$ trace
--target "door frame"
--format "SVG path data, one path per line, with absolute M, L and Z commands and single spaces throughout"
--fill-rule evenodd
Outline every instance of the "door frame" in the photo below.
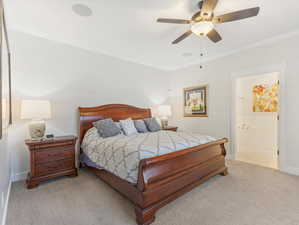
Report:
M 278 165 L 278 169 L 282 171 L 287 171 L 286 156 L 286 145 L 287 147 L 286 138 L 286 119 L 285 115 L 286 109 L 286 104 L 285 81 L 285 76 L 286 62 L 281 62 L 283 63 L 251 68 L 247 68 L 249 69 L 231 73 L 231 89 L 230 126 L 231 147 L 231 151 L 229 155 L 229 158 L 234 160 L 236 157 L 236 82 L 238 78 L 254 76 L 263 75 L 278 72 L 279 74 L 279 83 L 280 81 L 279 90 L 279 116 L 280 118 L 278 122 L 278 142 L 279 150 Z

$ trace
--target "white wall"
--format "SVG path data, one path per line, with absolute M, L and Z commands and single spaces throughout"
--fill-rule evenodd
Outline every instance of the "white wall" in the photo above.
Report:
M 1 225 L 4 221 L 6 216 L 6 210 L 8 199 L 9 190 L 10 182 L 10 154 L 7 147 L 7 132 L 5 132 L 3 136 L 2 140 L 0 140 L 0 223 Z
M 277 168 L 278 134 L 278 127 L 277 112 L 253 112 L 253 87 L 256 85 L 268 85 L 270 86 L 278 82 L 279 78 L 279 73 L 271 73 L 269 74 L 261 74 L 253 76 L 243 77 L 237 79 L 236 86 L 235 103 L 236 101 L 236 121 L 234 129 L 236 130 L 236 153 L 235 158 L 238 160 L 273 168 Z
M 285 125 L 287 129 L 285 133 L 287 145 L 286 152 L 286 164 L 282 170 L 299 174 L 299 155 L 298 150 L 299 142 L 296 133 L 299 128 L 298 105 L 298 99 L 293 97 L 297 94 L 297 84 L 299 80 L 297 65 L 299 54 L 296 48 L 299 36 L 296 36 L 261 47 L 258 47 L 207 63 L 203 69 L 195 66 L 168 73 L 148 67 L 97 54 L 55 42 L 39 38 L 11 30 L 10 35 L 13 54 L 13 79 L 14 113 L 15 123 L 12 130 L 9 146 L 13 153 L 13 172 L 16 178 L 24 178 L 25 173 L 29 168 L 29 155 L 23 141 L 28 135 L 26 122 L 19 120 L 20 108 L 20 100 L 26 98 L 47 99 L 53 102 L 53 120 L 48 121 L 49 131 L 57 135 L 64 134 L 77 134 L 77 106 L 92 106 L 113 103 L 119 103 L 130 104 L 142 107 L 148 107 L 163 103 L 170 93 L 174 114 L 170 125 L 177 125 L 182 129 L 186 129 L 220 137 L 230 137 L 231 81 L 231 74 L 241 71 L 247 71 L 266 66 L 286 63 L 285 77 L 286 81 L 286 100 Z M 209 118 L 183 118 L 182 88 L 209 83 Z M 172 91 L 168 92 L 169 87 Z
M 168 96 L 169 74 L 149 67 L 124 61 L 107 56 L 98 54 L 63 44 L 36 37 L 16 31 L 10 31 L 12 54 L 13 82 L 13 99 L 14 123 L 10 136 L 9 148 L 12 150 L 13 163 L 12 168 L 15 180 L 24 178 L 29 168 L 29 154 L 24 144 L 24 139 L 28 137 L 27 126 L 28 121 L 20 121 L 20 99 L 46 99 L 52 101 L 53 113 L 53 119 L 48 121 L 47 124 L 49 129 L 47 133 L 54 133 L 55 135 L 72 134 L 77 134 L 77 110 L 78 106 L 93 106 L 116 103 L 129 104 L 141 107 L 151 107 L 164 102 Z
M 286 144 L 285 149 L 281 149 L 285 154 L 285 164 L 282 169 L 289 172 L 299 175 L 299 139 L 297 134 L 299 129 L 299 124 L 298 109 L 299 101 L 297 97 L 298 93 L 299 73 L 298 65 L 299 53 L 298 48 L 299 34 L 292 37 L 262 46 L 246 50 L 205 64 L 203 70 L 198 66 L 194 66 L 180 70 L 174 72 L 172 82 L 172 96 L 171 101 L 175 108 L 175 112 L 172 123 L 178 125 L 183 129 L 188 129 L 216 136 L 223 136 L 230 137 L 230 107 L 232 95 L 232 74 L 240 73 L 240 71 L 251 71 L 271 65 L 276 65 L 285 63 L 285 99 L 283 99 L 286 106 L 284 121 Z M 182 113 L 183 109 L 183 93 L 182 88 L 204 84 L 209 84 L 209 118 L 184 118 Z
M 2 106 L 3 114 L 1 115 L 3 122 L 1 125 L 0 129 L 3 129 L 3 133 L 2 138 L 0 141 L 0 225 L 4 224 L 5 218 L 6 218 L 6 214 L 8 199 L 10 188 L 10 175 L 11 177 L 10 168 L 10 152 L 8 148 L 8 131 L 9 127 L 7 126 L 9 117 L 8 100 L 9 91 L 8 88 L 8 64 L 7 49 L 3 47 L 3 53 L 1 53 L 3 57 L 1 57 L 2 65 L 2 81 L 4 85 L 0 91 L 2 92 L 0 104 L 2 104 L 2 100 L 4 102 Z M 6 41 L 2 39 L 2 46 L 6 46 Z

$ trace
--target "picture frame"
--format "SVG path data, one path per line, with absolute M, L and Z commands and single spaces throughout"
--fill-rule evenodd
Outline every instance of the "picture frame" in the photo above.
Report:
M 252 91 L 253 98 L 252 107 L 252 112 L 257 113 L 277 113 L 279 110 L 279 82 L 273 82 L 275 83 L 267 84 L 262 84 L 254 85 Z
M 0 140 L 2 139 L 3 135 L 12 123 L 12 109 L 11 80 L 11 56 L 8 38 L 6 23 L 3 8 L 1 5 L 0 12 Z
M 184 113 L 184 117 L 208 117 L 208 85 L 203 85 L 201 86 L 196 86 L 188 88 L 184 88 L 183 91 L 184 102 L 183 107 Z

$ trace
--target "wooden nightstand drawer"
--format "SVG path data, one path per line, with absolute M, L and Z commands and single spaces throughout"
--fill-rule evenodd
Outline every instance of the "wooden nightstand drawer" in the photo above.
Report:
M 63 170 L 72 169 L 74 166 L 74 160 L 72 159 L 68 159 L 66 160 L 62 160 L 54 161 L 42 164 L 37 165 L 36 168 L 36 174 L 37 176 L 41 176 L 53 173 L 54 172 Z
M 78 175 L 75 163 L 75 156 L 76 142 L 77 138 L 74 136 L 61 136 L 50 139 L 32 140 L 25 140 L 25 142 L 28 147 L 30 154 L 30 164 L 31 170 L 28 174 L 28 177 L 26 181 L 27 185 L 27 188 L 34 188 L 38 186 L 40 182 L 42 182 L 52 178 L 63 176 L 76 176 Z
M 64 159 L 72 158 L 74 154 L 74 149 L 73 151 L 72 146 L 64 146 L 62 147 L 61 147 L 53 149 L 41 151 L 36 151 L 35 154 L 36 161 L 34 161 L 38 164 L 46 162 L 54 161 Z

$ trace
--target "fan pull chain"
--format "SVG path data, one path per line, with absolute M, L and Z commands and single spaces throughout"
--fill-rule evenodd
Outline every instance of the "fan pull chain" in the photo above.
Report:
M 202 41 L 203 43 L 203 38 L 200 38 L 200 61 L 202 62 L 204 54 L 203 53 L 203 46 Z M 201 62 L 200 65 L 200 69 L 203 69 L 203 66 Z

